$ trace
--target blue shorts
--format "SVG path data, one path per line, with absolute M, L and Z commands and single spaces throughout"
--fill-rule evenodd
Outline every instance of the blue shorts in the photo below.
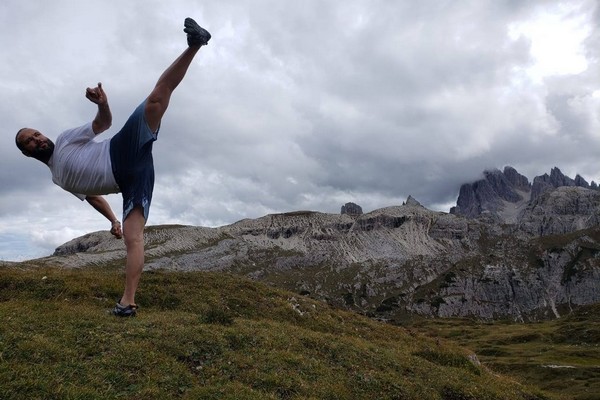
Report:
M 122 193 L 123 201 L 123 222 L 134 207 L 139 206 L 143 207 L 144 219 L 148 219 L 154 184 L 154 169 L 152 153 L 153 142 L 157 140 L 158 132 L 151 132 L 146 121 L 144 111 L 146 100 L 136 108 L 123 127 L 110 141 L 110 155 L 114 177 Z

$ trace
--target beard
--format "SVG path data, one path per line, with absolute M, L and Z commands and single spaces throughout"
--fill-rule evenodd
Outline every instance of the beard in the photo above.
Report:
M 53 153 L 55 145 L 54 144 L 49 138 L 46 143 L 48 144 L 45 148 L 41 148 L 39 147 L 34 150 L 30 153 L 31 157 L 32 157 L 39 160 L 43 162 L 47 162 L 49 160 Z

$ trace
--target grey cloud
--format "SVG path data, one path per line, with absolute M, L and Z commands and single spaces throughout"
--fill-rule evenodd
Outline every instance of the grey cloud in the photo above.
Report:
M 308 1 L 296 4 L 271 0 L 247 2 L 134 1 L 109 4 L 66 1 L 38 4 L 9 0 L 0 4 L 0 40 L 7 59 L 0 67 L 0 88 L 9 100 L 0 109 L 5 128 L 0 153 L 4 167 L 0 174 L 0 236 L 24 238 L 23 232 L 10 229 L 11 221 L 25 221 L 42 234 L 36 239 L 57 241 L 80 230 L 104 229 L 104 221 L 73 198 L 73 211 L 85 217 L 72 227 L 60 220 L 65 214 L 52 208 L 67 202 L 73 197 L 53 187 L 45 166 L 21 156 L 14 145 L 14 132 L 24 126 L 35 126 L 50 137 L 93 118 L 94 108 L 83 96 L 84 87 L 103 81 L 115 117 L 108 139 L 150 91 L 159 75 L 186 45 L 180 21 L 193 15 L 214 34 L 209 46 L 203 48 L 173 98 L 154 149 L 157 179 L 150 223 L 183 223 L 214 226 L 249 217 L 298 209 L 335 212 L 347 201 L 356 201 L 366 210 L 401 203 L 410 194 L 429 207 L 444 208 L 455 201 L 460 184 L 478 178 L 483 169 L 512 165 L 531 179 L 557 165 L 566 173 L 580 173 L 589 181 L 600 176 L 594 151 L 600 138 L 598 83 L 599 6 L 592 0 L 581 0 L 572 11 L 590 16 L 591 30 L 585 45 L 589 69 L 579 74 L 531 82 L 524 71 L 533 63 L 529 38 L 509 35 L 511 24 L 526 21 L 545 10 L 554 10 L 560 2 L 472 1 L 348 1 L 343 3 Z M 110 197 L 116 213 L 120 214 L 120 196 Z M 0 260 L 7 253 L 0 247 Z

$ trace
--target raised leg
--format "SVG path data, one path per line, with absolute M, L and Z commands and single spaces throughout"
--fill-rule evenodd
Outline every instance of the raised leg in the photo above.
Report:
M 154 132 L 158 130 L 162 117 L 167 110 L 171 95 L 175 89 L 183 79 L 194 57 L 202 45 L 206 45 L 211 37 L 210 33 L 203 29 L 192 18 L 186 18 L 184 24 L 187 35 L 188 48 L 166 69 L 158 80 L 153 90 L 147 99 L 145 107 L 145 117 L 150 129 Z
M 155 87 L 147 99 L 145 107 L 145 117 L 149 127 L 153 132 L 157 131 L 160 125 L 161 120 L 168 107 L 171 95 L 175 89 L 183 79 L 195 55 L 201 46 L 189 47 L 166 69 L 157 82 Z

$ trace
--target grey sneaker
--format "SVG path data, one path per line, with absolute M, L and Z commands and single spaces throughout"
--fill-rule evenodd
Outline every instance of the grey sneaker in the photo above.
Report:
M 187 41 L 189 46 L 207 45 L 208 42 L 211 38 L 211 34 L 203 28 L 198 25 L 193 19 L 188 17 L 184 22 L 184 32 L 187 33 Z
M 135 317 L 136 315 L 138 306 L 134 304 L 131 304 L 127 306 L 123 306 L 118 301 L 115 306 L 111 311 L 111 314 L 115 316 L 122 317 Z

